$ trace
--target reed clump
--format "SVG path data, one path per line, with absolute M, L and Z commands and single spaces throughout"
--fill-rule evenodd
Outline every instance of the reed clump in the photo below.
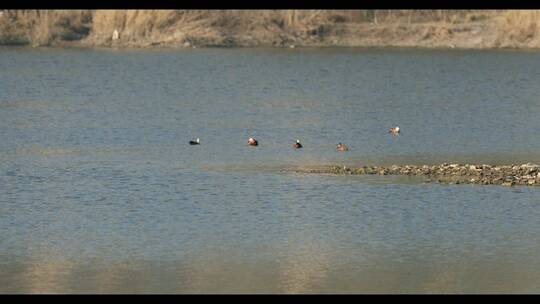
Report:
M 540 10 L 511 10 L 509 11 L 505 11 L 499 18 L 499 42 L 501 46 L 508 47 L 519 47 L 528 46 L 536 48 L 540 47 L 540 41 L 539 37 L 540 29 Z

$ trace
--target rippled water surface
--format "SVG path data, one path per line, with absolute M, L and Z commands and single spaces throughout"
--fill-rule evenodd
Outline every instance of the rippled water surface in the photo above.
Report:
M 499 164 L 540 162 L 540 53 L 507 51 L 445 51 L 357 49 L 214 49 L 137 51 L 0 48 L 0 292 L 9 293 L 112 293 L 286 292 L 297 293 L 384 292 L 413 293 L 540 292 L 540 188 L 426 184 L 405 177 L 308 175 L 294 173 L 293 168 L 326 164 L 362 165 L 367 164 L 465 162 Z M 349 144 L 351 151 L 339 154 L 334 149 L 338 141 Z M 395 139 L 386 131 L 397 124 L 404 132 Z M 246 147 L 249 135 L 258 138 L 260 147 Z M 201 137 L 201 146 L 187 146 L 189 139 Z M 304 144 L 303 150 L 291 149 L 296 138 Z

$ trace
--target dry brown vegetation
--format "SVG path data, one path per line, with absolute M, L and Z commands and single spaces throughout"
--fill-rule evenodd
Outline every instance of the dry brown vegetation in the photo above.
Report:
M 508 11 L 503 14 L 500 19 L 500 27 L 501 33 L 499 42 L 502 46 L 509 47 L 520 47 L 524 45 L 535 48 L 540 47 L 540 11 L 536 10 L 526 11 L 522 10 L 518 11 Z
M 203 11 L 189 10 L 58 10 L 50 11 L 28 10 L 3 10 L 0 16 L 0 44 L 29 44 L 35 46 L 71 45 L 109 47 L 138 47 L 161 46 L 169 47 L 248 46 L 327 46 L 331 45 L 352 46 L 392 46 L 481 48 L 504 47 L 540 47 L 539 28 L 540 11 L 416 10 L 295 10 L 221 10 Z

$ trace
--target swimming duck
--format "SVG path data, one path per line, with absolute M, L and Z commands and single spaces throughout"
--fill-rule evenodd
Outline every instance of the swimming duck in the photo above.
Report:
M 296 143 L 292 146 L 297 149 L 298 149 L 303 147 L 299 140 L 296 140 Z
M 339 143 L 338 144 L 336 148 L 339 151 L 348 151 L 349 149 L 345 144 Z
M 397 125 L 396 127 L 392 128 L 389 129 L 389 133 L 391 133 L 393 135 L 398 135 L 400 133 L 400 129 Z
M 251 137 L 248 140 L 248 145 L 253 146 L 258 146 L 258 141 Z
M 189 141 L 189 144 L 192 145 L 198 145 L 200 144 L 200 140 L 198 137 L 195 141 L 193 140 Z

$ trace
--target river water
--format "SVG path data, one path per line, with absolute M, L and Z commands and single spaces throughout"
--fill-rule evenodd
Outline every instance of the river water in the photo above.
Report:
M 540 188 L 426 184 L 407 177 L 310 175 L 296 173 L 290 169 L 320 165 L 425 164 L 468 162 L 483 164 L 540 163 L 540 53 L 521 51 L 489 51 L 384 49 L 237 49 L 143 50 L 34 49 L 0 48 L 0 293 L 445 293 L 540 292 Z M 394 139 L 386 130 L 398 124 L 403 133 Z M 351 146 L 351 152 L 335 152 L 338 141 Z M 249 136 L 259 139 L 259 148 L 245 145 Z M 305 148 L 296 151 L 291 146 L 299 138 Z M 188 146 L 188 140 L 199 137 L 201 146 Z

